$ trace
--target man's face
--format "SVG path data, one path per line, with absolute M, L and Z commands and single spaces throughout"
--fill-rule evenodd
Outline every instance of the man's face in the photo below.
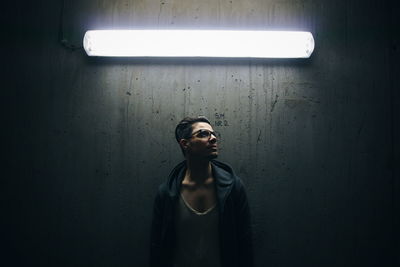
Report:
M 192 125 L 192 137 L 186 140 L 185 144 L 187 149 L 186 150 L 188 155 L 196 157 L 212 159 L 216 158 L 218 155 L 217 138 L 210 124 L 203 122 L 197 122 Z

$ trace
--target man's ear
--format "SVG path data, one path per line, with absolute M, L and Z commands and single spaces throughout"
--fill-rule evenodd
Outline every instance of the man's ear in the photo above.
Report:
M 188 142 L 189 143 L 187 139 L 181 139 L 179 142 L 180 146 L 185 150 L 186 150 L 188 146 Z

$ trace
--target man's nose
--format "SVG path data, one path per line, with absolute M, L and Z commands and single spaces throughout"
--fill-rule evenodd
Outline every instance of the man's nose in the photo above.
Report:
M 211 134 L 209 142 L 210 140 L 211 143 L 215 143 L 217 141 L 217 137 L 213 134 Z

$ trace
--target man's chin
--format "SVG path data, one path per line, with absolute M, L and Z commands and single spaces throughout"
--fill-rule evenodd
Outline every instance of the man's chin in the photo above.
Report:
M 216 153 L 214 153 L 208 156 L 209 161 L 210 160 L 214 159 L 218 157 L 218 154 Z

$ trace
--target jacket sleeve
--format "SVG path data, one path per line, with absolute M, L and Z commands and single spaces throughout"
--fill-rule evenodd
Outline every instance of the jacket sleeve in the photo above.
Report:
M 239 266 L 244 267 L 250 267 L 254 266 L 253 253 L 252 231 L 251 224 L 251 219 L 250 210 L 245 189 L 240 179 L 239 178 L 238 184 L 237 205 L 238 211 L 236 221 L 237 219 L 237 231 L 239 250 Z
M 153 210 L 153 215 L 151 227 L 150 253 L 150 257 L 149 261 L 150 263 L 150 267 L 156 267 L 161 266 L 162 262 L 161 261 L 161 253 L 162 229 L 162 225 L 163 217 L 162 219 L 163 209 L 163 203 L 162 199 L 161 190 L 159 189 L 154 201 Z

